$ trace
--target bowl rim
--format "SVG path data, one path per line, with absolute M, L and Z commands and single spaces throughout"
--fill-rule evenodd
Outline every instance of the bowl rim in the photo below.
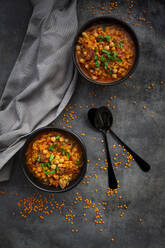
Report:
M 86 148 L 84 143 L 77 133 L 63 129 L 64 128 L 48 127 L 43 127 L 36 130 L 31 133 L 28 137 L 23 147 L 20 152 L 21 158 L 22 163 L 21 164 L 22 169 L 25 176 L 31 184 L 40 190 L 51 193 L 61 193 L 66 192 L 70 190 L 79 184 L 84 177 L 87 167 L 87 155 Z M 27 148 L 28 144 L 40 133 L 44 132 L 46 131 L 60 131 L 68 134 L 74 138 L 78 142 L 81 147 L 83 154 L 84 161 L 82 167 L 81 171 L 78 176 L 74 181 L 73 180 L 71 185 L 69 184 L 66 188 L 62 189 L 56 188 L 53 186 L 46 185 L 45 184 L 46 188 L 44 188 L 44 184 L 40 182 L 29 172 L 27 167 L 25 155 Z
M 97 16 L 99 17 L 92 18 L 83 24 L 78 30 L 73 42 L 72 49 L 72 56 L 74 64 L 76 67 L 81 76 L 87 80 L 89 82 L 93 83 L 97 85 L 108 86 L 113 86 L 121 83 L 129 78 L 134 72 L 136 68 L 139 61 L 140 51 L 139 42 L 136 34 L 132 27 L 125 22 L 115 17 L 105 16 Z M 128 32 L 131 36 L 134 42 L 135 46 L 135 59 L 132 67 L 128 73 L 122 78 L 118 80 L 111 82 L 100 82 L 93 80 L 85 75 L 81 69 L 80 68 L 77 62 L 75 52 L 75 48 L 78 38 L 84 30 L 93 24 L 97 22 L 98 20 L 101 24 L 101 22 L 106 23 L 106 21 L 113 22 L 118 24 L 124 27 Z

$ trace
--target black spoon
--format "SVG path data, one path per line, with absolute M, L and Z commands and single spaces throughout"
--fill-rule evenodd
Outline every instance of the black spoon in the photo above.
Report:
M 100 124 L 101 122 L 103 123 L 102 125 L 107 129 L 105 130 L 110 130 L 110 134 L 123 146 L 127 149 L 128 152 L 132 155 L 134 159 L 138 164 L 141 169 L 145 172 L 149 171 L 150 169 L 150 165 L 145 161 L 130 148 L 110 129 L 111 126 L 113 121 L 113 117 L 111 112 L 110 111 L 107 107 L 103 106 L 98 109 L 97 110 L 99 114 L 98 116 L 100 117 Z
M 108 166 L 108 179 L 109 187 L 112 189 L 116 189 L 117 187 L 117 182 L 112 165 L 111 160 L 110 154 L 109 151 L 108 143 L 106 134 L 107 130 L 107 126 L 102 122 L 102 119 L 98 110 L 94 108 L 93 108 L 88 111 L 88 118 L 92 125 L 101 132 L 102 132 L 104 138 L 106 149 L 107 158 Z M 109 128 L 109 125 L 108 126 Z

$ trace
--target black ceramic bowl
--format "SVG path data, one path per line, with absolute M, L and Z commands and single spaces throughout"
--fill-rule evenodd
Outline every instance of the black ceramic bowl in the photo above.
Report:
M 122 21 L 118 19 L 107 16 L 103 16 L 105 17 L 97 17 L 88 21 L 80 28 L 74 40 L 73 45 L 73 60 L 75 65 L 81 76 L 91 83 L 93 83 L 101 85 L 115 85 L 123 82 L 124 81 L 134 72 L 138 62 L 139 58 L 139 43 L 136 35 L 132 28 L 129 25 Z M 135 58 L 134 63 L 132 67 L 128 73 L 123 77 L 120 79 L 113 82 L 107 83 L 109 82 L 99 82 L 95 80 L 93 80 L 85 75 L 85 74 L 81 69 L 78 64 L 76 57 L 76 45 L 79 37 L 82 33 L 84 31 L 88 28 L 93 25 L 97 25 L 99 24 L 107 25 L 110 24 L 116 24 L 124 28 L 130 35 L 134 43 L 135 47 Z
M 79 137 L 75 134 L 74 133 L 63 129 L 51 127 L 45 127 L 35 131 L 28 137 L 26 142 L 22 149 L 21 154 L 22 165 L 23 171 L 28 180 L 37 188 L 41 190 L 49 192 L 58 193 L 65 192 L 71 189 L 77 185 L 83 178 L 85 174 L 87 165 L 87 158 L 85 146 Z M 82 150 L 83 158 L 83 163 L 80 174 L 78 176 L 75 180 L 70 182 L 70 183 L 66 188 L 62 189 L 59 187 L 50 186 L 41 182 L 31 174 L 31 173 L 28 169 L 26 162 L 25 154 L 27 149 L 28 144 L 39 134 L 44 133 L 47 131 L 59 131 L 59 132 L 67 134 L 73 137 L 80 146 Z

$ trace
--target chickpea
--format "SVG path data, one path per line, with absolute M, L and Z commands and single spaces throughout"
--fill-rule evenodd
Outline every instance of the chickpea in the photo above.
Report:
M 110 47 L 107 45 L 104 47 L 104 49 L 109 50 Z
M 40 168 L 39 166 L 37 169 L 38 172 L 41 172 L 42 170 L 41 166 Z
M 80 46 L 78 44 L 76 47 L 76 50 L 80 50 Z
M 51 167 L 51 169 L 56 169 L 56 165 L 54 164 L 52 164 Z
M 61 142 L 65 141 L 64 140 L 63 136 L 62 138 L 61 136 L 59 140 L 61 141 L 59 142 Z
M 125 72 L 122 72 L 121 75 L 124 76 L 125 76 Z
M 111 50 L 114 51 L 117 49 L 113 46 Z
M 58 161 L 61 163 L 65 162 L 64 161 L 64 159 L 62 158 Z
M 110 47 L 114 47 L 114 42 L 110 42 Z
M 80 60 L 80 63 L 85 63 L 85 61 L 82 57 Z
M 58 165 L 59 164 L 59 160 L 55 160 L 54 163 Z
M 53 175 L 53 176 L 56 180 L 59 179 L 59 175 Z
M 74 147 L 72 151 L 75 152 L 77 152 L 77 147 Z
M 47 150 L 43 150 L 43 154 L 47 154 L 49 152 Z
M 58 164 L 59 169 L 61 167 L 63 167 L 63 164 Z
M 88 63 L 87 65 L 86 63 L 85 68 L 88 69 L 89 67 Z
M 117 74 L 114 74 L 113 72 L 112 77 L 113 78 L 117 78 Z
M 79 51 L 77 51 L 77 54 L 80 55 L 82 53 Z
M 54 181 L 53 178 L 50 178 L 49 181 L 52 185 Z
M 97 77 L 93 75 L 92 74 L 92 79 L 95 80 L 97 79 Z
M 51 137 L 51 141 L 54 142 L 56 141 L 56 137 Z
M 87 53 L 85 50 L 83 53 L 86 57 Z
M 88 36 L 86 32 L 82 32 L 82 36 L 86 37 L 87 39 Z
M 65 143 L 68 143 L 69 141 L 69 139 L 65 139 Z
M 114 69 L 113 72 L 116 73 L 117 73 L 117 69 Z
M 60 158 L 60 156 L 58 155 L 56 155 L 56 159 L 59 160 Z

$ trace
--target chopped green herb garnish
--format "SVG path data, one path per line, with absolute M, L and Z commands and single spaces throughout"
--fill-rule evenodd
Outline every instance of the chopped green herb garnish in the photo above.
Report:
M 105 33 L 106 30 L 106 25 L 103 25 L 102 28 Z
M 113 72 L 113 70 L 111 70 L 107 73 L 110 74 L 114 73 Z
M 118 55 L 114 50 L 112 53 L 114 57 L 118 56 Z
M 120 62 L 122 62 L 122 59 L 120 58 L 116 58 L 115 61 Z
M 60 149 L 60 150 L 63 156 L 64 154 L 65 156 L 65 149 L 61 148 Z
M 96 61 L 95 66 L 97 68 L 101 67 L 100 66 L 100 65 L 99 61 Z
M 78 160 L 74 163 L 77 165 L 81 164 L 81 160 Z
M 45 164 L 43 165 L 50 167 L 51 167 L 51 163 L 49 162 L 45 162 Z
M 122 48 L 124 44 L 124 41 L 120 41 L 120 48 Z
M 46 175 L 51 174 L 57 173 L 56 172 L 56 170 L 50 170 L 52 171 L 48 171 L 47 170 Z
M 94 60 L 97 61 L 98 59 L 98 57 L 95 53 L 94 58 Z
M 43 169 L 44 174 L 46 171 L 45 170 L 45 166 L 42 162 L 40 165 Z
M 113 44 L 116 46 L 114 47 L 118 47 L 118 43 Z
M 52 145 L 49 146 L 49 151 L 53 151 L 54 150 L 54 146 Z
M 104 49 L 101 50 L 101 51 L 106 54 L 109 55 L 110 55 L 110 52 Z
M 105 36 L 99 36 L 95 39 L 98 41 L 103 41 L 104 37 Z
M 109 42 L 111 37 L 108 35 L 106 36 L 99 36 L 95 39 L 100 42 L 101 42 L 105 40 Z
M 38 154 L 38 156 L 35 160 L 39 162 L 40 162 L 40 154 Z
M 104 55 L 101 55 L 100 57 L 100 61 L 103 62 L 105 61 Z
M 110 41 L 111 36 L 110 38 L 110 36 L 105 36 L 105 39 L 108 41 Z
M 59 148 L 56 150 L 61 151 L 62 155 L 66 155 L 68 157 L 66 158 L 70 158 L 70 153 L 66 151 L 66 150 L 62 148 Z
M 109 51 L 102 49 L 102 52 L 106 54 L 109 60 L 113 60 L 118 62 L 122 62 L 123 61 L 119 58 L 117 58 L 118 54 L 115 52 L 110 53 Z M 112 57 L 112 55 L 113 55 L 113 56 Z
M 104 64 L 104 69 L 107 70 L 108 68 L 108 62 L 107 60 Z
M 70 157 L 70 153 L 68 152 L 66 152 L 66 155 L 69 160 Z
M 52 161 L 54 158 L 55 157 L 54 154 L 51 154 L 49 158 L 49 161 Z
M 60 138 L 60 136 L 56 136 L 56 140 L 59 140 Z
M 114 57 L 109 54 L 107 56 L 109 60 L 115 60 L 115 57 Z

